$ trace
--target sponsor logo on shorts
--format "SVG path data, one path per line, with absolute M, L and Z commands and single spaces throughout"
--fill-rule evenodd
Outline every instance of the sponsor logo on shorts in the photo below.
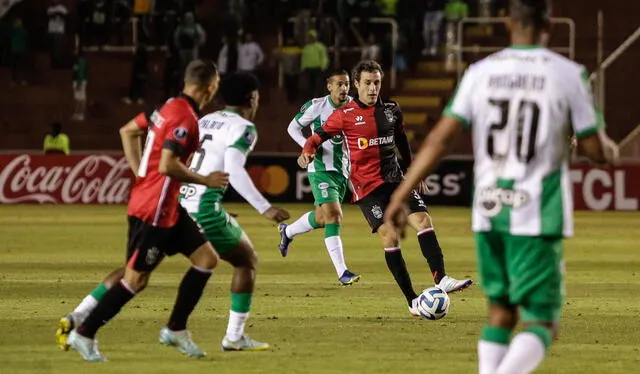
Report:
M 383 216 L 383 212 L 380 206 L 379 205 L 375 205 L 371 208 L 371 212 L 376 219 L 381 219 Z
M 369 139 L 365 138 L 358 138 L 358 148 L 362 150 L 366 149 L 372 146 L 391 144 L 394 142 L 394 136 L 388 136 L 384 137 L 378 137 Z
M 529 194 L 523 191 L 495 188 L 492 187 L 483 189 L 479 192 L 478 199 L 480 209 L 483 214 L 488 217 L 494 217 L 500 213 L 503 207 L 512 207 L 513 209 L 517 209 L 525 205 L 529 202 L 530 198 Z
M 148 265 L 152 265 L 156 263 L 158 259 L 160 252 L 158 248 L 156 247 L 152 247 L 147 251 L 145 260 Z
M 187 184 L 181 186 L 179 192 L 180 194 L 183 198 L 188 199 L 194 196 L 197 192 L 196 187 L 192 185 Z

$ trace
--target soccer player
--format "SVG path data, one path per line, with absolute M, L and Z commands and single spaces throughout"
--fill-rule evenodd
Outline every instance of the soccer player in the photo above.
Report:
M 511 374 L 530 373 L 541 363 L 556 331 L 563 300 L 563 238 L 573 235 L 573 202 L 569 168 L 570 153 L 568 135 L 574 132 L 584 154 L 598 163 L 616 162 L 618 148 L 604 135 L 602 117 L 594 108 L 586 72 L 583 67 L 539 45 L 541 32 L 548 28 L 550 4 L 543 0 L 511 0 L 509 28 L 512 46 L 471 65 L 463 77 L 455 94 L 444 111 L 443 116 L 424 142 L 404 181 L 394 194 L 386 211 L 385 224 L 396 224 L 401 230 L 406 221 L 405 200 L 411 197 L 413 186 L 431 171 L 445 154 L 458 134 L 465 128 L 472 132 L 475 167 L 475 193 L 472 212 L 472 225 L 475 232 L 481 283 L 489 302 L 489 318 L 481 333 L 478 346 L 479 372 L 483 374 Z M 523 331 L 511 336 L 519 318 L 523 321 Z
M 245 167 L 247 156 L 254 148 L 258 138 L 255 125 L 251 122 L 255 116 L 259 103 L 258 82 L 256 77 L 247 73 L 231 73 L 222 79 L 219 92 L 225 104 L 225 109 L 204 116 L 199 123 L 201 143 L 190 165 L 191 170 L 205 175 L 215 170 L 223 170 L 229 174 L 230 183 L 236 191 L 260 213 L 266 218 L 275 222 L 280 222 L 289 218 L 289 213 L 283 209 L 274 207 L 263 197 L 254 185 Z M 211 188 L 200 185 L 184 184 L 181 190 L 181 204 L 196 220 L 222 259 L 231 264 L 234 268 L 231 286 L 231 307 L 226 335 L 221 344 L 223 351 L 252 351 L 269 349 L 269 345 L 249 338 L 244 332 L 245 323 L 248 318 L 254 289 L 257 258 L 253 245 L 235 219 L 226 212 L 221 204 L 226 188 Z
M 353 201 L 359 205 L 373 232 L 377 232 L 382 240 L 387 265 L 406 299 L 411 314 L 418 317 L 417 304 L 418 297 L 415 292 L 400 249 L 400 241 L 393 226 L 383 223 L 383 214 L 391 195 L 403 178 L 401 166 L 396 155 L 396 149 L 407 166 L 412 160 L 410 148 L 403 126 L 403 118 L 399 106 L 394 102 L 383 101 L 379 99 L 383 73 L 379 64 L 374 61 L 360 61 L 353 69 L 352 76 L 359 97 L 333 113 L 319 130 L 307 140 L 298 162 L 302 168 L 308 166 L 316 155 L 321 144 L 339 134 L 343 135 L 351 163 L 350 181 L 353 191 Z M 414 189 L 410 201 L 411 214 L 409 218 L 411 226 L 418 232 L 418 241 L 423 254 L 428 263 L 437 286 L 447 292 L 453 292 L 469 287 L 473 280 L 458 280 L 446 275 L 443 256 L 425 203 Z
M 316 209 L 306 213 L 290 225 L 283 223 L 278 226 L 281 238 L 279 246 L 282 257 L 286 256 L 291 242 L 295 236 L 324 227 L 325 231 L 325 245 L 335 268 L 339 282 L 344 285 L 350 285 L 359 280 L 360 276 L 348 270 L 345 262 L 340 232 L 342 217 L 341 205 L 348 187 L 349 169 L 349 161 L 343 145 L 343 139 L 341 135 L 337 135 L 318 149 L 317 157 L 307 167 L 308 176 L 315 202 Z M 332 113 L 352 100 L 348 94 L 350 86 L 348 73 L 344 70 L 338 70 L 327 76 L 327 88 L 330 94 L 323 97 L 311 100 L 306 103 L 288 126 L 288 133 L 302 148 L 307 140 L 302 131 L 304 127 L 312 126 L 312 132 L 316 132 Z
M 102 295 L 97 304 L 82 323 L 69 333 L 66 343 L 77 351 L 87 361 L 107 361 L 97 348 L 95 337 L 98 330 L 118 313 L 125 304 L 146 287 L 150 274 L 166 255 L 181 253 L 191 261 L 191 266 L 181 282 L 174 307 L 166 327 L 161 330 L 161 339 L 191 356 L 204 356 L 204 352 L 195 345 L 186 326 L 188 318 L 201 296 L 208 280 L 218 261 L 218 255 L 185 210 L 177 203 L 181 182 L 204 185 L 210 188 L 224 188 L 228 181 L 228 174 L 221 172 L 213 172 L 207 175 L 202 175 L 188 169 L 184 163 L 199 146 L 199 133 L 198 126 L 199 110 L 209 103 L 217 90 L 219 77 L 216 65 L 209 61 L 195 60 L 187 68 L 185 74 L 185 86 L 182 94 L 170 100 L 150 117 L 141 114 L 120 129 L 124 152 L 131 168 L 136 171 L 137 180 L 132 190 L 128 206 L 129 237 L 127 247 L 127 262 L 123 278 Z M 147 133 L 144 149 L 140 147 L 140 138 Z

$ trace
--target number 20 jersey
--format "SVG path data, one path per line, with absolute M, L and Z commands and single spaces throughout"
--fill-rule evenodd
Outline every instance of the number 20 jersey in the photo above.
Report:
M 568 237 L 573 235 L 573 201 L 569 170 L 570 149 L 568 138 L 573 133 L 579 138 L 594 134 L 603 127 L 602 117 L 594 107 L 586 70 L 581 66 L 558 54 L 538 46 L 524 47 L 513 46 L 496 53 L 470 66 L 463 77 L 454 95 L 445 109 L 444 114 L 456 118 L 472 131 L 475 162 L 474 173 L 475 177 L 472 222 L 473 230 L 477 232 L 495 231 L 515 235 Z
M 233 111 L 221 110 L 202 117 L 199 122 L 200 142 L 200 148 L 195 152 L 189 168 L 202 175 L 207 175 L 213 171 L 225 171 L 225 153 L 228 148 L 234 148 L 247 155 L 253 150 L 257 141 L 257 132 L 254 124 Z M 181 190 L 181 205 L 190 213 L 198 213 L 202 211 L 211 211 L 220 209 L 217 204 L 221 202 L 224 195 L 225 189 L 221 188 L 209 188 L 203 185 L 185 184 Z

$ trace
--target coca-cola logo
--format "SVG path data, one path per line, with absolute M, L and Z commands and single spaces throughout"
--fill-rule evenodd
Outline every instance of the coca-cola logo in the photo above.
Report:
M 93 155 L 62 158 L 55 158 L 66 160 L 62 164 L 50 164 L 48 156 L 33 156 L 25 154 L 13 157 L 2 169 L 0 173 L 0 203 L 6 204 L 30 202 L 43 203 L 79 203 L 118 204 L 127 202 L 132 183 L 132 178 L 125 158 L 105 155 Z

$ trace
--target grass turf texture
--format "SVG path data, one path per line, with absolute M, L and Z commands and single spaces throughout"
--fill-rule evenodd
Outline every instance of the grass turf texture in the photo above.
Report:
M 197 343 L 209 353 L 205 359 L 190 359 L 157 343 L 157 336 L 172 308 L 178 284 L 189 264 L 181 255 L 167 259 L 152 275 L 149 287 L 125 307 L 119 316 L 99 332 L 100 348 L 110 362 L 103 364 L 84 363 L 76 352 L 61 352 L 54 343 L 54 333 L 59 317 L 68 312 L 110 271 L 124 262 L 126 226 L 124 206 L 0 206 L 0 373 L 68 373 L 78 369 L 96 373 L 168 373 L 185 372 L 246 373 L 400 373 L 433 370 L 444 373 L 477 373 L 476 354 L 477 337 L 486 315 L 484 300 L 479 286 L 453 296 L 450 314 L 438 322 L 411 318 L 401 294 L 386 267 L 378 237 L 371 235 L 360 212 L 353 206 L 345 207 L 343 234 L 346 259 L 350 269 L 363 275 L 362 281 L 351 287 L 339 286 L 324 245 L 322 229 L 295 239 L 287 258 L 281 258 L 277 248 L 279 238 L 276 228 L 247 205 L 227 204 L 227 210 L 241 214 L 238 219 L 252 239 L 260 256 L 257 289 L 246 333 L 273 346 L 269 352 L 221 353 L 219 345 L 226 329 L 229 304 L 230 265 L 222 263 L 215 272 L 188 325 Z M 577 237 L 566 242 L 567 292 L 559 341 L 553 345 L 539 373 L 565 373 L 592 372 L 627 373 L 636 371 L 640 364 L 640 255 L 638 250 L 640 214 L 584 212 L 576 214 Z M 450 275 L 478 279 L 468 209 L 436 208 L 432 211 Z M 431 285 L 430 276 L 413 236 L 409 236 L 402 247 L 417 291 Z M 312 206 L 308 205 L 288 205 L 295 218 Z

